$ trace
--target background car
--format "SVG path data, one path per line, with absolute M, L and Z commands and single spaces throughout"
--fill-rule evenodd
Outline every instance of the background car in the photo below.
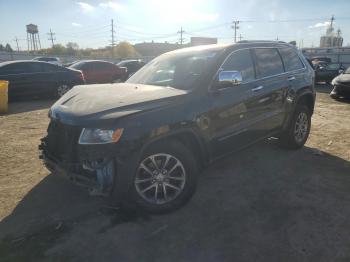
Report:
M 9 100 L 12 101 L 17 98 L 26 98 L 30 96 L 41 96 L 60 97 L 75 85 L 84 84 L 84 79 L 83 75 L 80 71 L 69 69 L 56 65 L 44 62 L 32 61 L 14 61 L 8 62 L 0 63 L 0 79 L 9 81 Z
M 37 61 L 46 62 L 58 65 L 62 65 L 62 64 L 59 58 L 55 57 L 37 57 L 32 60 Z
M 326 57 L 322 57 L 318 56 L 319 57 L 315 57 L 311 58 L 311 61 L 314 63 L 322 62 L 327 63 L 332 63 L 332 62 L 331 58 Z
M 82 71 L 84 75 L 87 84 L 106 83 L 121 82 L 126 81 L 127 77 L 126 69 L 120 67 L 112 63 L 106 61 L 94 60 L 84 60 L 86 61 L 81 61 L 74 64 L 69 67 L 70 68 Z
M 333 79 L 332 83 L 333 89 L 330 95 L 333 98 L 346 97 L 350 98 L 350 68 L 349 68 L 346 70 L 341 74 L 335 78 Z
M 117 65 L 120 67 L 125 67 L 127 70 L 128 77 L 129 77 L 139 70 L 141 68 L 146 64 L 144 61 L 140 60 L 126 60 L 119 62 Z
M 335 63 L 319 63 L 315 65 L 315 81 L 318 82 L 324 82 L 329 83 L 345 69 L 342 65 L 343 64 Z

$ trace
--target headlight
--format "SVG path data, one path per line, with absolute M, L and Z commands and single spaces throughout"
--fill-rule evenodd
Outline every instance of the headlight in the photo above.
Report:
M 121 137 L 123 133 L 123 128 L 115 129 L 110 129 L 88 128 L 84 128 L 81 133 L 79 140 L 79 144 L 101 144 L 114 143 L 118 142 Z

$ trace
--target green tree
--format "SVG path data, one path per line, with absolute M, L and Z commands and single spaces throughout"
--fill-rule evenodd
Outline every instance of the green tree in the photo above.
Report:
M 13 50 L 11 46 L 9 46 L 11 45 L 7 43 L 5 47 L 5 51 L 10 52 L 14 51 Z
M 59 44 L 55 44 L 52 48 L 48 49 L 48 53 L 55 54 L 64 54 L 66 53 L 66 49 L 63 45 Z
M 1 43 L 0 46 L 0 51 L 4 51 L 4 47 Z
M 126 42 L 121 42 L 116 46 L 115 51 L 116 56 L 122 58 L 133 57 L 137 56 L 137 52 L 134 47 L 130 43 Z

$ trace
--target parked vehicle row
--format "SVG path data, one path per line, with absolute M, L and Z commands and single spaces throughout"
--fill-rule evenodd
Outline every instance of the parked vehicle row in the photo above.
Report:
M 337 99 L 342 97 L 349 98 L 350 96 L 350 68 L 346 69 L 342 63 L 332 63 L 331 59 L 326 57 L 314 57 L 310 60 L 312 63 L 312 65 L 315 71 L 315 82 L 324 82 L 327 84 L 331 84 L 332 88 L 330 95 L 332 98 Z
M 281 42 L 243 41 L 233 45 L 216 45 L 182 49 L 162 55 L 150 62 L 123 83 L 108 85 L 77 87 L 67 93 L 52 106 L 49 114 L 50 122 L 46 136 L 39 147 L 42 159 L 52 173 L 64 175 L 79 183 L 88 185 L 94 194 L 109 195 L 113 201 L 151 212 L 167 212 L 178 208 L 189 200 L 194 192 L 199 171 L 202 167 L 223 156 L 267 137 L 277 136 L 283 146 L 294 149 L 302 147 L 308 138 L 315 101 L 314 78 L 314 71 L 302 54 L 291 45 Z
M 0 63 L 0 79 L 9 81 L 9 100 L 12 101 L 21 97 L 21 99 L 35 96 L 48 97 L 59 97 L 76 85 L 123 82 L 133 73 L 143 66 L 143 62 L 138 60 L 126 60 L 123 67 L 117 65 L 106 61 L 94 60 L 78 61 L 67 67 L 60 66 L 60 62 L 58 58 L 44 57 L 39 57 L 32 60 L 14 61 Z
M 25 98 L 35 96 L 56 97 L 60 97 L 75 85 L 80 85 L 85 83 L 84 77 L 81 71 L 67 68 L 50 63 L 26 60 L 27 61 L 16 61 L 0 63 L 0 79 L 9 81 L 9 100 L 12 101 L 19 98 Z

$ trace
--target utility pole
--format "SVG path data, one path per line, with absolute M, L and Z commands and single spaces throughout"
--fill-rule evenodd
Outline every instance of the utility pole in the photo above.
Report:
M 238 24 L 240 23 L 238 20 L 237 21 L 233 21 L 233 23 L 232 27 L 234 30 L 234 41 L 236 44 L 237 40 L 237 31 L 239 28 Z
M 18 40 L 19 40 L 16 36 L 14 40 L 16 42 L 17 48 L 18 53 L 20 51 L 19 48 Z
M 335 19 L 334 15 L 332 15 L 331 20 L 330 28 L 333 28 L 333 24 Z
M 239 41 L 242 41 L 243 38 L 241 34 L 239 36 Z
M 180 43 L 182 46 L 184 42 L 183 33 L 185 33 L 185 32 L 181 26 L 181 30 L 177 32 L 180 34 Z
M 52 42 L 52 47 L 54 47 L 54 40 L 57 40 L 54 38 L 55 32 L 54 34 L 50 28 L 50 32 L 46 34 L 50 35 L 49 36 L 48 40 Z
M 115 20 L 111 19 L 111 41 L 112 53 L 112 57 L 114 57 L 114 53 L 115 41 L 115 37 L 114 33 L 115 35 L 114 25 L 114 21 Z

